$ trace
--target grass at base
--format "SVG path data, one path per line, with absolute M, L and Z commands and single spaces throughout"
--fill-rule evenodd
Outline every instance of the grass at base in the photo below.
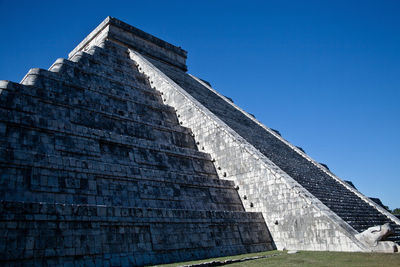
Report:
M 252 267 L 263 266 L 281 267 L 292 266 L 355 266 L 359 267 L 386 266 L 400 266 L 400 253 L 387 254 L 381 253 L 365 253 L 343 252 L 324 252 L 304 251 L 300 251 L 295 254 L 289 254 L 285 251 L 275 251 L 247 254 L 226 257 L 206 259 L 197 261 L 184 262 L 158 266 L 168 266 L 168 267 L 202 263 L 214 261 L 223 261 L 229 259 L 239 259 L 248 257 L 268 255 L 279 254 L 279 255 L 273 257 L 261 259 L 245 261 L 245 262 L 229 264 L 228 267 L 241 266 L 248 266 Z

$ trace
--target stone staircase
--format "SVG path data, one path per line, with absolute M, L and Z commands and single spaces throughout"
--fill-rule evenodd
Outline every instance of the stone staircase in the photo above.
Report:
M 0 246 L 0 262 L 12 265 L 51 265 L 74 264 L 119 265 L 126 266 L 162 263 L 261 251 L 273 249 L 274 245 L 261 214 L 245 212 L 233 182 L 220 179 L 209 154 L 199 151 L 190 129 L 181 126 L 175 110 L 163 103 L 161 94 L 152 88 L 150 83 L 128 56 L 127 49 L 118 45 L 107 45 L 103 43 L 84 52 L 79 52 L 69 59 L 59 59 L 47 70 L 31 69 L 20 84 L 4 81 L 0 82 L 0 231 L 6 239 Z
M 148 58 L 148 60 L 175 82 L 188 93 L 214 114 L 227 125 L 263 154 L 276 165 L 296 181 L 352 227 L 360 233 L 370 227 L 386 223 L 390 223 L 395 231 L 394 235 L 387 239 L 400 244 L 400 225 L 394 222 L 384 214 L 358 196 L 327 173 L 330 172 L 327 168 L 318 165 L 314 163 L 290 146 L 279 137 L 273 134 L 247 116 L 241 111 L 233 106 L 230 101 L 226 100 L 214 91 L 208 88 L 190 75 L 175 67 Z

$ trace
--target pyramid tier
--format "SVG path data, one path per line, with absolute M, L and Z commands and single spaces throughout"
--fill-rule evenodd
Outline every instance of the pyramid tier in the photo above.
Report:
M 0 263 L 6 263 L 11 266 L 30 266 L 34 265 L 43 266 L 61 265 L 90 266 L 124 266 L 143 265 L 191 260 L 203 258 L 254 252 L 272 249 L 270 238 L 261 214 L 257 213 L 235 212 L 195 211 L 168 209 L 158 209 L 94 205 L 83 205 L 32 203 L 0 201 L 0 232 L 5 239 L 0 245 Z

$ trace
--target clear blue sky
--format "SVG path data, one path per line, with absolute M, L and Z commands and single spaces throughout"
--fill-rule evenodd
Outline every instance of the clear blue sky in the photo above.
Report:
M 253 114 L 263 123 L 272 128 L 278 129 L 287 140 L 302 148 L 316 160 L 327 164 L 333 172 L 343 179 L 350 180 L 367 196 L 378 197 L 391 208 L 400 207 L 400 38 L 400 1 L 173 1 L 64 1 L 8 1 L 0 0 L 0 79 L 19 81 L 29 69 L 34 67 L 47 68 L 59 57 L 64 57 L 94 28 L 108 15 L 115 17 L 187 50 L 189 72 L 211 82 L 214 88 L 233 99 L 241 107 Z

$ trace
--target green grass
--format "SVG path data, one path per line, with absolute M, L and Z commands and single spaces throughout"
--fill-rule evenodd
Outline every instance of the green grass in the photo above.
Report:
M 170 267 L 175 266 L 179 266 L 198 263 L 216 261 L 214 260 L 223 261 L 229 259 L 238 259 L 248 257 L 279 254 L 272 257 L 261 259 L 245 261 L 245 262 L 229 264 L 228 267 L 241 266 L 255 266 L 253 267 L 262 266 L 274 266 L 278 267 L 295 266 L 355 266 L 359 267 L 392 266 L 390 267 L 400 266 L 400 253 L 391 254 L 375 253 L 359 253 L 337 252 L 320 252 L 300 251 L 295 254 L 289 254 L 285 251 L 269 251 L 260 253 L 246 254 L 234 256 L 208 259 L 198 261 L 175 263 L 174 264 L 162 265 Z

